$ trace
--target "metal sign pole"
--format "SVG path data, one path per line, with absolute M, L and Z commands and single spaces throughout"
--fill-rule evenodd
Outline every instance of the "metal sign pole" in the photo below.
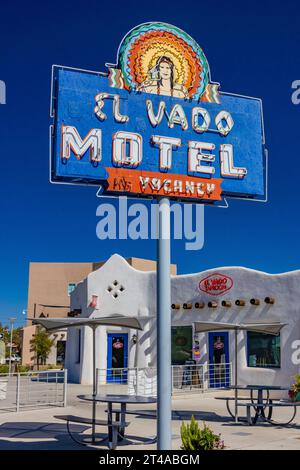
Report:
M 96 418 L 96 401 L 95 399 L 97 394 L 96 385 L 96 326 L 92 326 L 93 340 L 93 398 L 92 419 L 92 443 L 96 442 L 95 441 L 95 430 L 96 424 L 95 426 Z
M 170 202 L 168 198 L 159 198 L 158 221 L 158 231 L 159 231 L 157 255 L 157 378 L 158 382 L 157 399 L 157 424 L 158 450 L 171 450 L 171 419 L 172 415 L 171 396 L 171 294 L 170 271 Z

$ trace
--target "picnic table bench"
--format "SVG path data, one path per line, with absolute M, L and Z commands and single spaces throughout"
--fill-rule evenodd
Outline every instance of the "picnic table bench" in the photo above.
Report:
M 127 405 L 131 404 L 138 405 L 156 403 L 157 399 L 156 397 L 148 397 L 136 395 L 122 395 L 108 394 L 106 395 L 79 395 L 78 397 L 83 400 L 92 401 L 95 403 L 106 403 L 107 405 L 108 424 L 115 422 L 120 423 L 117 433 L 118 437 L 118 442 L 122 442 L 122 444 L 139 444 L 142 438 L 139 436 L 135 436 L 134 440 L 127 437 L 125 437 L 125 422 L 126 414 L 135 414 L 137 413 L 130 413 L 130 410 L 127 409 Z M 148 444 L 156 442 L 157 438 L 156 436 L 145 441 L 145 440 L 141 443 Z M 120 409 L 113 409 L 113 405 L 116 406 L 120 405 Z M 113 414 L 116 416 L 113 419 Z
M 135 410 L 130 410 L 126 409 L 126 414 L 137 415 L 144 417 L 148 417 L 155 418 L 157 417 L 157 413 L 156 410 L 151 411 Z M 120 409 L 112 409 L 112 413 L 116 413 L 115 414 L 118 419 L 118 412 L 120 415 L 121 411 Z M 105 412 L 108 412 L 108 410 L 105 410 Z
M 108 436 L 102 439 L 97 441 L 97 444 L 107 442 L 110 449 L 115 449 L 117 446 L 118 440 L 121 440 L 120 431 L 121 425 L 127 427 L 130 423 L 121 423 L 121 421 L 117 420 L 110 422 L 107 420 L 102 420 L 96 419 L 94 420 L 90 418 L 82 417 L 71 415 L 58 415 L 53 417 L 57 419 L 63 420 L 67 422 L 67 427 L 68 433 L 73 441 L 82 445 L 93 444 L 93 439 L 91 438 L 85 440 L 81 440 L 77 439 L 71 431 L 70 427 L 70 423 L 77 423 L 91 425 L 95 424 L 97 426 L 104 426 L 108 428 Z
M 295 402 L 288 400 L 280 399 L 282 400 L 276 400 L 269 398 L 263 402 L 259 403 L 252 401 L 254 400 L 249 401 L 249 397 L 238 397 L 237 407 L 246 407 L 247 419 L 248 424 L 252 425 L 256 424 L 259 416 L 260 416 L 266 421 L 273 425 L 278 425 L 285 426 L 291 423 L 294 419 L 296 415 L 297 411 L 297 407 L 300 406 L 300 402 Z M 287 422 L 279 422 L 272 419 L 273 409 L 279 407 L 277 408 L 288 407 L 293 407 L 293 412 L 292 416 Z M 215 399 L 222 400 L 226 400 L 226 404 L 227 410 L 231 417 L 234 418 L 234 416 L 230 408 L 229 403 L 231 401 L 235 401 L 235 397 L 215 397 Z M 254 417 L 251 416 L 251 409 L 254 409 L 256 413 Z M 265 409 L 268 409 L 268 413 L 266 417 L 265 413 Z

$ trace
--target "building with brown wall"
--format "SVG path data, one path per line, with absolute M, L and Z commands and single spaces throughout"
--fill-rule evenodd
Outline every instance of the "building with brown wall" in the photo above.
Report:
M 29 268 L 28 298 L 27 313 L 27 325 L 24 327 L 22 337 L 22 365 L 33 365 L 36 361 L 30 342 L 36 331 L 36 327 L 32 325 L 31 319 L 43 316 L 48 317 L 67 317 L 70 310 L 70 293 L 78 283 L 87 277 L 89 273 L 96 270 L 102 266 L 106 261 L 101 262 L 73 263 L 53 263 L 31 262 Z M 139 258 L 130 257 L 125 260 L 134 268 L 140 271 L 156 271 L 156 262 Z M 66 342 L 66 332 L 60 332 L 51 336 L 55 342 L 47 361 L 48 364 L 57 364 L 57 341 Z M 171 273 L 176 275 L 176 265 L 171 265 Z

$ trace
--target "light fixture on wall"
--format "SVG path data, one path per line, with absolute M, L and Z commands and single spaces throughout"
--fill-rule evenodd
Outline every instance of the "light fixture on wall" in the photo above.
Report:
M 265 297 L 265 303 L 269 304 L 273 304 L 275 303 L 275 299 L 271 297 Z
M 214 301 L 210 301 L 209 303 L 208 301 L 208 307 L 211 308 L 216 308 L 218 307 L 218 303 Z
M 172 304 L 171 307 L 174 311 L 175 308 L 176 310 L 180 309 L 180 304 Z
M 196 302 L 195 304 L 195 308 L 199 309 L 200 307 L 200 309 L 204 308 L 205 304 L 204 302 Z
M 231 307 L 232 304 L 230 300 L 222 300 L 221 305 L 224 307 Z
M 251 298 L 250 300 L 250 304 L 253 305 L 260 305 L 260 300 L 255 298 Z
M 131 340 L 133 344 L 136 344 L 138 339 L 136 334 L 133 334 Z
M 245 306 L 245 302 L 246 304 L 245 300 L 239 299 L 238 298 L 235 302 L 235 305 L 240 306 Z
M 183 309 L 191 309 L 192 308 L 192 304 L 190 303 L 184 303 L 183 305 Z
M 96 307 L 97 309 L 98 296 L 96 295 L 92 295 L 92 299 L 90 301 L 88 306 L 91 308 L 95 309 Z

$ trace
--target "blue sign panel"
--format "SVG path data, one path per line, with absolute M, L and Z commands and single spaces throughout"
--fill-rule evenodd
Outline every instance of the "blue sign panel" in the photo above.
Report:
M 76 183 L 90 183 L 103 187 L 104 194 L 130 194 L 138 196 L 153 197 L 164 195 L 174 198 L 212 202 L 220 200 L 224 196 L 264 199 L 266 190 L 265 183 L 266 170 L 261 100 L 218 92 L 218 86 L 205 79 L 205 57 L 198 54 L 201 60 L 198 84 L 180 78 L 180 69 L 175 68 L 176 58 L 172 61 L 167 53 L 148 66 L 148 72 L 142 77 L 135 77 L 137 85 L 133 86 L 132 74 L 126 70 L 126 63 L 119 58 L 119 68 L 110 67 L 108 75 L 57 67 L 53 78 L 54 90 L 54 123 L 52 165 L 52 180 Z M 119 54 L 128 54 L 128 41 L 124 40 L 125 46 L 120 47 Z M 157 41 L 157 31 L 154 27 L 153 33 Z M 126 83 L 126 77 L 132 78 L 130 83 Z M 202 85 L 201 96 L 197 93 Z M 134 49 L 130 57 L 133 62 Z

